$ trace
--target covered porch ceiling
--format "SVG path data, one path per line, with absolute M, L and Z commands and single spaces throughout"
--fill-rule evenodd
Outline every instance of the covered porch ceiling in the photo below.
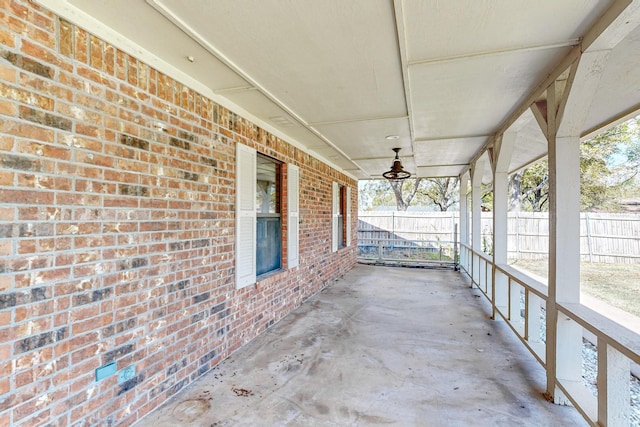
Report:
M 420 177 L 457 176 L 490 144 L 495 133 L 506 126 L 516 126 L 520 135 L 509 169 L 513 171 L 546 154 L 546 141 L 527 107 L 546 78 L 585 38 L 600 36 L 622 9 L 637 7 L 637 0 L 482 0 L 464 1 L 430 0 L 119 0 L 39 0 L 42 4 L 170 75 L 291 142 L 311 152 L 359 179 L 377 178 L 390 167 L 394 147 L 400 147 L 405 168 Z M 586 116 L 582 136 L 633 114 L 640 106 L 640 27 L 634 18 L 602 37 L 618 37 Z

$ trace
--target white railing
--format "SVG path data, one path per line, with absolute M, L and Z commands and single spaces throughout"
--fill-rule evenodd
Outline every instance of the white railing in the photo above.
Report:
M 556 304 L 558 312 L 575 322 L 596 337 L 597 353 L 597 396 L 590 392 L 585 385 L 576 383 L 567 383 L 558 378 L 555 379 L 557 385 L 569 400 L 592 426 L 631 426 L 631 406 L 630 397 L 631 363 L 640 363 L 640 335 L 628 329 L 595 311 L 581 304 Z M 546 326 L 546 316 L 545 309 L 548 293 L 548 289 L 546 284 L 518 270 L 506 265 L 494 265 L 491 258 L 486 254 L 474 250 L 466 244 L 460 244 L 460 268 L 471 278 L 471 287 L 477 287 L 487 298 L 492 305 L 493 317 L 503 319 L 520 340 L 546 370 L 546 340 L 542 332 Z
M 458 255 L 457 241 L 430 240 L 415 240 L 395 238 L 358 238 L 358 258 L 363 261 L 389 262 L 414 265 L 425 264 L 434 264 L 447 265 L 453 267 L 457 265 L 456 262 Z

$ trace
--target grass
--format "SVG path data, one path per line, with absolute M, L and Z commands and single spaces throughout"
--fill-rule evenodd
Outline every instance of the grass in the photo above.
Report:
M 640 264 L 611 264 L 582 262 L 580 275 L 582 292 L 634 315 L 640 317 Z M 548 278 L 548 264 L 546 259 L 534 260 L 519 259 L 512 261 L 512 266 L 533 273 L 544 278 Z

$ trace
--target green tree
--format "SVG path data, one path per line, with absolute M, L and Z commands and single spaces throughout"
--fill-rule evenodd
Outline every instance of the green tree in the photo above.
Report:
M 422 195 L 433 204 L 437 206 L 441 212 L 447 211 L 459 201 L 459 177 L 450 177 L 448 178 L 432 178 L 425 180 L 426 184 L 419 190 Z
M 360 207 L 365 210 L 372 209 L 378 206 L 388 206 L 395 205 L 398 211 L 406 211 L 409 206 L 416 205 L 424 206 L 435 205 L 439 210 L 444 211 L 448 210 L 458 202 L 459 183 L 457 178 L 410 178 L 405 180 L 397 181 L 377 180 L 363 181 L 359 182 Z
M 581 193 L 581 211 L 601 210 L 619 210 L 616 200 L 624 190 L 637 189 L 635 178 L 640 170 L 640 116 L 623 123 L 582 142 L 580 147 Z M 539 212 L 548 210 L 548 163 L 546 158 L 510 176 L 511 209 Z
M 411 179 L 399 180 L 392 180 L 388 181 L 394 195 L 398 212 L 407 210 L 418 191 L 422 182 L 422 178 Z
M 510 202 L 510 209 L 516 211 L 520 210 L 537 212 L 548 211 L 548 164 L 546 158 L 544 160 L 537 162 L 521 171 L 511 175 L 509 184 L 511 193 Z
M 623 123 L 620 127 L 621 136 L 618 136 L 621 146 L 619 159 L 623 159 L 625 163 L 616 165 L 614 172 L 615 179 L 620 183 L 623 190 L 631 189 L 633 193 L 640 194 L 640 184 L 636 179 L 640 174 L 640 116 Z

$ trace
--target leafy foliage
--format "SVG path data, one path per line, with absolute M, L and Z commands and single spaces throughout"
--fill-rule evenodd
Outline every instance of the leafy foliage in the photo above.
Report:
M 604 210 L 615 211 L 621 209 L 616 200 L 626 193 L 639 191 L 636 179 L 640 170 L 640 117 L 623 123 L 582 142 L 580 149 L 581 210 L 586 211 Z M 510 177 L 511 209 L 539 212 L 548 210 L 548 161 L 544 159 L 515 174 Z
M 525 169 L 512 175 L 509 183 L 511 195 L 510 204 L 510 210 L 520 210 L 537 212 L 548 211 L 548 192 L 549 188 L 548 163 L 546 159 L 537 162 Z
M 427 183 L 421 190 L 423 195 L 435 205 L 443 212 L 446 211 L 458 202 L 459 198 L 459 178 L 455 177 L 456 178 L 436 178 L 426 179 Z
M 419 189 L 423 178 L 415 178 L 417 179 L 395 180 L 388 181 L 388 182 L 394 194 L 398 211 L 405 211 L 407 210 Z M 405 188 L 405 183 L 406 185 L 406 191 Z
M 379 206 L 396 206 L 397 211 L 406 211 L 409 206 L 433 206 L 437 210 L 446 211 L 458 202 L 459 185 L 458 178 L 412 178 L 400 181 L 375 180 L 367 181 L 361 181 L 359 185 L 360 201 L 361 208 L 366 210 L 373 209 Z

